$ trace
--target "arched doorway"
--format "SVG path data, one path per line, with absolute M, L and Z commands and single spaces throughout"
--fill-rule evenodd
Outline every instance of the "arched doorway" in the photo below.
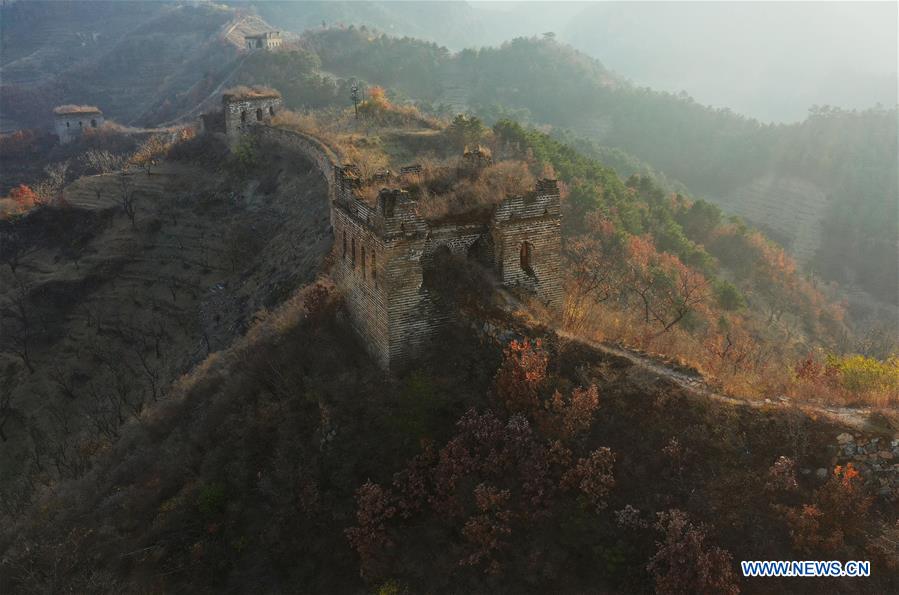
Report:
M 528 242 L 523 242 L 520 247 L 520 266 L 522 270 L 530 276 L 534 275 L 533 265 L 534 253 L 534 249 L 532 244 Z

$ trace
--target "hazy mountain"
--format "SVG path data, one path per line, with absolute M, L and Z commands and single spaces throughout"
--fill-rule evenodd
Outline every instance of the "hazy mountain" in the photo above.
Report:
M 674 92 L 685 91 L 701 103 L 727 108 L 766 121 L 801 121 L 812 105 L 832 105 L 847 108 L 867 108 L 879 103 L 888 106 L 897 104 L 896 3 L 624 2 L 337 2 L 233 2 L 233 6 L 250 6 L 273 25 L 294 31 L 334 24 L 367 25 L 397 36 L 409 36 L 434 41 L 453 50 L 499 44 L 512 38 L 554 32 L 558 38 L 591 55 L 638 84 Z
M 657 89 L 676 92 L 685 90 L 700 102 L 730 109 L 764 120 L 779 121 L 801 120 L 812 105 L 832 105 L 844 108 L 868 108 L 879 102 L 889 107 L 897 103 L 897 3 L 637 2 L 605 2 L 589 5 L 561 34 L 561 38 L 636 81 Z

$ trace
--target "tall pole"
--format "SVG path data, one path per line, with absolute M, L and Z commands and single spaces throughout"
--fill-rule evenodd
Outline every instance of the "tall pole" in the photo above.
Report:
M 354 105 L 355 118 L 358 119 L 358 112 L 359 90 L 358 85 L 354 82 L 351 87 L 352 93 L 352 97 Z

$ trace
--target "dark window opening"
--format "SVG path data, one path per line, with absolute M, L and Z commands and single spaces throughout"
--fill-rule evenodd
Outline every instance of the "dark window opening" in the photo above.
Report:
M 96 119 L 92 119 L 91 122 L 91 127 L 96 128 L 97 126 L 97 121 Z
M 246 111 L 241 111 L 241 123 L 246 122 Z
M 81 121 L 79 121 L 79 127 L 82 128 L 83 128 L 83 122 Z
M 66 124 L 66 128 L 70 128 L 70 122 L 67 121 Z
M 533 246 L 528 242 L 521 243 L 520 252 L 520 263 L 521 269 L 525 271 L 528 275 L 533 275 L 534 273 L 532 266 L 533 254 Z
M 451 251 L 446 245 L 441 245 L 430 255 L 422 258 L 422 289 L 438 294 L 445 293 L 455 278 L 452 274 L 453 258 Z
M 256 117 L 257 121 L 261 121 L 263 118 L 263 112 L 261 108 L 260 108 L 256 110 Z
M 275 115 L 275 111 L 273 106 L 271 106 L 267 109 L 269 109 L 269 114 L 270 116 L 274 116 Z

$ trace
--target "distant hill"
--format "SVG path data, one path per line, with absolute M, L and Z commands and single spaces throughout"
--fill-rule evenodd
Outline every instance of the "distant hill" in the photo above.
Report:
M 862 288 L 881 299 L 895 304 L 899 296 L 897 201 L 897 111 L 893 108 L 877 108 L 859 112 L 826 107 L 814 109 L 805 121 L 790 125 L 767 125 L 728 110 L 703 106 L 685 93 L 673 94 L 637 87 L 588 56 L 552 39 L 518 38 L 497 47 L 453 53 L 431 42 L 386 37 L 363 27 L 308 32 L 305 40 L 321 57 L 323 68 L 389 87 L 447 113 L 467 109 L 491 120 L 507 115 L 592 139 L 600 145 L 625 151 L 725 208 L 776 230 L 782 243 L 824 277 Z M 757 215 L 768 202 L 803 218 L 798 226 L 785 226 Z M 813 221 L 802 214 L 812 202 L 815 209 Z M 786 183 L 798 191 L 781 192 Z M 758 201 L 758 208 L 744 203 Z
M 685 93 L 672 94 L 639 87 L 595 59 L 552 38 L 517 38 L 499 46 L 453 52 L 436 43 L 379 34 L 371 23 L 390 31 L 417 32 L 433 40 L 439 22 L 446 36 L 462 41 L 482 35 L 495 36 L 522 26 L 524 17 L 503 19 L 500 11 L 485 17 L 482 8 L 462 3 L 235 3 L 230 6 L 75 2 L 70 3 L 17 2 L 3 8 L 3 83 L 0 94 L 3 128 L 47 127 L 49 109 L 62 102 L 98 104 L 108 116 L 124 124 L 155 125 L 195 115 L 227 81 L 272 84 L 296 100 L 295 106 L 323 107 L 347 102 L 346 76 L 389 87 L 393 96 L 412 98 L 427 109 L 447 115 L 469 110 L 492 122 L 505 116 L 592 141 L 601 158 L 615 157 L 621 174 L 651 169 L 674 186 L 710 200 L 764 227 L 804 263 L 828 278 L 895 304 L 899 298 L 897 199 L 896 109 L 889 108 L 852 112 L 817 107 L 805 121 L 790 125 L 767 125 L 727 110 L 703 106 Z M 245 65 L 239 46 L 244 33 L 269 28 L 312 28 L 303 38 L 303 50 L 254 57 Z M 369 22 L 368 26 L 320 28 L 326 23 Z M 483 23 L 501 23 L 484 32 Z M 561 14 L 545 24 L 558 24 Z
M 217 5 L 178 5 L 166 3 L 110 2 L 32 3 L 14 3 L 3 9 L 3 32 L 4 54 L 2 66 L 3 84 L 0 88 L 0 106 L 8 122 L 5 128 L 48 127 L 50 108 L 61 103 L 85 103 L 99 106 L 107 117 L 126 125 L 154 124 L 170 118 L 204 98 L 227 73 L 242 46 L 244 34 L 271 28 L 257 17 L 244 15 Z

